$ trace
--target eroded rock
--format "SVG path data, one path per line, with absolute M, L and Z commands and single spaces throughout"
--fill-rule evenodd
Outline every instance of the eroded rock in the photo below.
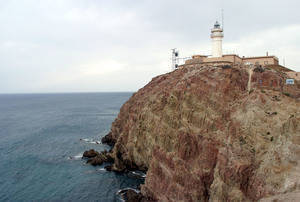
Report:
M 112 133 L 111 132 L 105 136 L 101 139 L 101 142 L 104 144 L 106 144 L 110 146 L 114 146 L 114 145 L 116 141 L 117 140 L 112 137 Z
M 100 153 L 92 149 L 88 151 L 86 151 L 84 152 L 83 157 L 90 158 L 87 161 L 87 163 L 92 165 L 94 166 L 101 165 L 105 162 L 112 163 L 114 162 L 113 158 L 111 157 L 111 153 L 110 153 L 105 150 L 101 152 Z
M 117 171 L 124 171 L 132 169 L 148 170 L 145 184 L 141 186 L 141 191 L 144 196 L 155 200 L 164 201 L 256 201 L 264 198 L 296 191 L 300 189 L 299 169 L 300 137 L 300 90 L 298 81 L 292 86 L 286 86 L 284 82 L 287 77 L 284 73 L 267 69 L 254 71 L 250 80 L 248 70 L 243 67 L 219 68 L 210 66 L 202 67 L 195 65 L 188 65 L 170 73 L 153 78 L 151 82 L 134 94 L 122 107 L 118 116 L 112 125 L 111 131 L 104 140 L 114 146 L 112 152 L 114 163 L 110 169 Z M 291 96 L 284 96 L 283 92 L 288 92 Z M 249 83 L 252 93 L 248 93 Z
M 83 153 L 83 157 L 89 158 L 96 157 L 98 154 L 99 156 L 99 153 L 93 149 L 86 151 Z

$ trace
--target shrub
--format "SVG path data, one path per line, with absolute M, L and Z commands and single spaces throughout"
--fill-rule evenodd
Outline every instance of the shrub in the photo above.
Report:
M 253 69 L 255 70 L 252 71 L 256 72 L 260 72 L 261 73 L 265 71 L 266 70 L 262 67 L 259 66 Z
M 233 67 L 230 65 L 223 65 L 222 68 L 224 69 L 228 69 Z

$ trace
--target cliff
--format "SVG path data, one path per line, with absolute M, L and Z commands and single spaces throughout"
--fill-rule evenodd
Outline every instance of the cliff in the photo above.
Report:
M 128 169 L 138 169 L 147 171 L 147 178 L 141 189 L 143 195 L 154 200 L 167 201 L 253 201 L 259 200 L 268 201 L 268 197 L 288 198 L 290 193 L 293 197 L 300 197 L 300 101 L 300 82 L 296 81 L 295 85 L 285 86 L 286 73 L 271 69 L 257 68 L 250 72 L 246 67 L 212 66 L 201 66 L 196 64 L 184 66 L 170 73 L 153 78 L 151 82 L 134 94 L 122 107 L 118 116 L 112 125 L 111 131 L 103 140 L 114 146 L 111 152 L 114 159 L 113 170 L 120 171 Z

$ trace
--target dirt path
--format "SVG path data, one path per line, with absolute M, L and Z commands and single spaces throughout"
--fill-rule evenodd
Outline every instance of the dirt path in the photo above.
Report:
M 253 68 L 251 67 L 249 67 L 248 70 L 249 75 L 248 82 L 248 92 L 250 92 L 251 88 L 251 80 L 253 72 Z

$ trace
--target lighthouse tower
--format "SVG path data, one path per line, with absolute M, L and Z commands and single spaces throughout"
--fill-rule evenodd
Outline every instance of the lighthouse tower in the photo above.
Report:
M 212 57 L 222 57 L 222 44 L 223 34 L 223 30 L 220 26 L 220 25 L 217 20 L 215 24 L 214 23 L 214 27 L 211 31 L 212 47 Z

